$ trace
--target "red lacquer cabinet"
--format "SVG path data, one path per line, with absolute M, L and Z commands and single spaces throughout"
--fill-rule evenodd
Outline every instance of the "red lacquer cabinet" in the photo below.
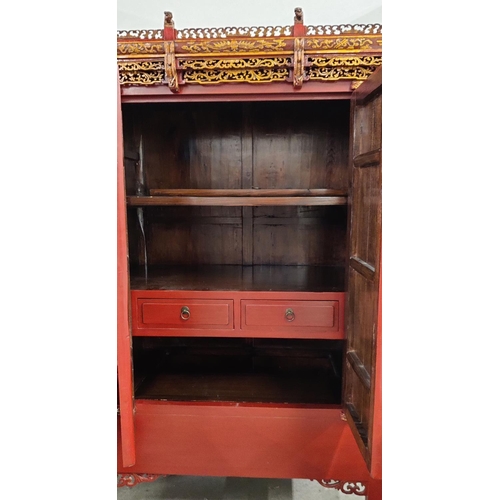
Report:
M 328 487 L 370 498 L 381 498 L 381 108 L 382 102 L 381 29 L 379 25 L 305 26 L 301 9 L 297 9 L 291 26 L 211 29 L 175 29 L 171 13 L 165 13 L 164 29 L 118 32 L 118 395 L 118 471 L 121 484 L 131 484 L 163 475 L 192 475 L 314 479 Z

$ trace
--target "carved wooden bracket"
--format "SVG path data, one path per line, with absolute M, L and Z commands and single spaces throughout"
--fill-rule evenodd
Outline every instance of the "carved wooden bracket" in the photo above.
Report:
M 301 88 L 303 83 L 306 78 L 305 72 L 304 49 L 304 38 L 295 38 L 294 43 L 294 65 L 293 84 L 295 89 Z
M 155 481 L 163 475 L 147 474 L 138 474 L 133 473 L 129 474 L 118 474 L 118 482 L 117 487 L 133 487 L 137 485 L 144 482 L 151 482 Z
M 164 55 L 165 82 L 168 86 L 171 91 L 175 93 L 179 92 L 179 86 L 177 73 L 175 56 L 174 41 L 170 40 L 168 41 L 164 41 L 165 57 Z
M 353 494 L 359 496 L 366 496 L 367 491 L 366 487 L 363 483 L 359 482 L 353 482 L 345 481 L 330 479 L 316 479 L 316 481 L 324 487 L 329 488 L 335 489 L 345 494 Z

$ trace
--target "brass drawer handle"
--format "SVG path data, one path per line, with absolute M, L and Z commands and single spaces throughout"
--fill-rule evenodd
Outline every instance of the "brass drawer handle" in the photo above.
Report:
M 289 308 L 285 310 L 285 319 L 289 322 L 293 321 L 295 319 L 295 315 L 293 309 Z
M 181 311 L 180 316 L 182 320 L 187 321 L 190 317 L 190 311 L 189 307 L 185 306 L 184 305 L 181 309 Z

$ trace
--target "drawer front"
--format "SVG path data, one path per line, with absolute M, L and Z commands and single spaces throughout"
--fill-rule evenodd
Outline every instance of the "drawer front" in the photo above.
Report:
M 138 328 L 163 328 L 188 329 L 193 328 L 197 329 L 204 328 L 233 328 L 233 301 L 229 300 L 212 300 L 190 299 L 138 299 Z
M 338 331 L 339 325 L 339 301 L 296 301 L 292 300 L 288 301 L 276 300 L 242 300 L 242 329 L 260 328 L 263 327 L 283 329 L 310 328 L 330 329 L 333 331 Z

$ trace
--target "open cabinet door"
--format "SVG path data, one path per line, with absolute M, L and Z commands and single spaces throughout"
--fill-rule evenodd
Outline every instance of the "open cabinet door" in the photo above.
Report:
M 380 322 L 381 248 L 381 221 L 382 91 L 382 71 L 381 67 L 353 93 L 351 100 L 351 181 L 349 201 L 350 205 L 347 322 L 347 341 L 345 367 L 344 400 L 346 415 L 372 476 L 377 479 L 381 478 L 381 334 Z
M 117 188 L 117 342 L 118 372 L 118 385 L 121 445 L 123 466 L 127 467 L 135 464 L 134 410 L 132 356 L 131 347 L 131 331 L 129 307 L 129 298 L 130 294 L 129 285 L 128 254 L 125 185 L 122 123 L 121 100 L 120 86 L 118 81 L 118 96 L 117 111 L 118 117 Z

